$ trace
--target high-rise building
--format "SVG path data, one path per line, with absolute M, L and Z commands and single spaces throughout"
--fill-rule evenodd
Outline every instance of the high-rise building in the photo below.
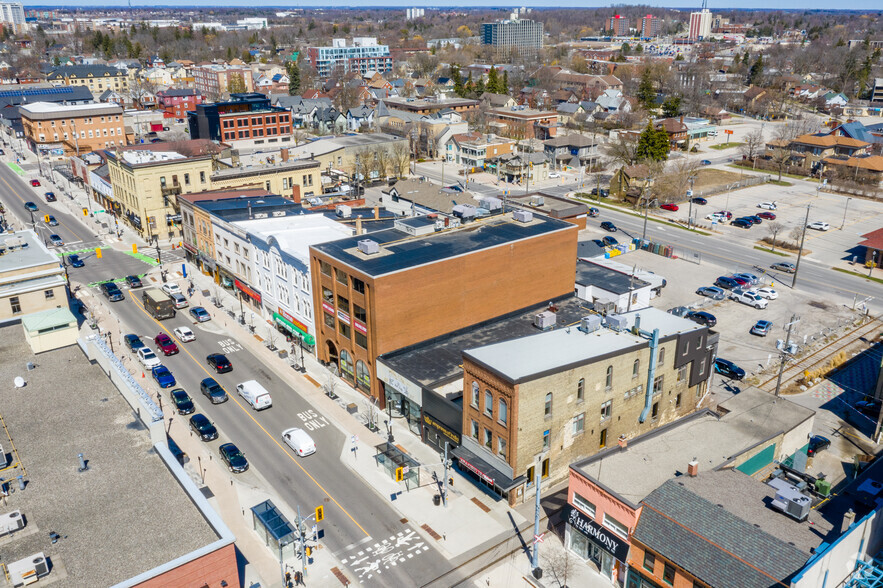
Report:
M 608 27 L 612 32 L 613 36 L 629 36 L 630 31 L 629 20 L 628 18 L 618 14 L 610 18 Z
M 689 40 L 700 40 L 710 35 L 712 22 L 712 14 L 707 8 L 703 8 L 701 11 L 691 13 L 690 17 L 689 36 Z
M 421 8 L 410 8 L 406 10 L 406 20 L 412 20 L 423 17 L 425 14 L 425 9 Z
M 521 52 L 533 52 L 543 47 L 543 23 L 526 19 L 508 19 L 482 25 L 482 36 L 483 44 L 493 46 L 499 50 L 505 50 Z
M 25 16 L 22 3 L 14 2 L 0 2 L 0 22 L 11 25 L 13 30 L 20 32 L 25 27 Z
M 659 18 L 649 14 L 641 19 L 641 29 L 640 33 L 642 38 L 650 38 L 655 37 L 659 34 L 660 22 Z
M 370 70 L 382 74 L 392 71 L 393 62 L 388 45 L 378 45 L 375 37 L 354 37 L 351 45 L 346 45 L 346 39 L 332 39 L 332 46 L 312 47 L 307 49 L 308 60 L 321 78 L 326 78 L 331 75 L 338 65 L 342 67 L 344 72 L 354 71 L 364 75 Z

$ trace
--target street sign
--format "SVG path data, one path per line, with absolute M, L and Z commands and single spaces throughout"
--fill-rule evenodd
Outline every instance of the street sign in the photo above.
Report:
M 102 209 L 103 210 L 95 210 L 94 213 L 96 214 L 100 213 L 104 213 L 107 211 Z
M 536 544 L 541 543 L 543 542 L 545 533 L 542 533 L 538 535 L 534 535 L 534 539 L 533 543 Z
M 733 130 L 727 129 L 725 129 L 724 132 L 726 134 L 731 135 L 733 134 Z

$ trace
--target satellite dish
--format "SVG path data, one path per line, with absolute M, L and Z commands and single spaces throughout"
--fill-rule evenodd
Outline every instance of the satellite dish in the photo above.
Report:
M 20 376 L 18 376 L 14 378 L 14 384 L 16 388 L 21 388 L 25 386 L 26 384 L 25 379 Z

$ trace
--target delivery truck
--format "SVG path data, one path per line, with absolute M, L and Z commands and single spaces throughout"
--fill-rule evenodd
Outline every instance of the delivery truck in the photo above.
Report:
M 142 298 L 145 310 L 157 320 L 162 320 L 174 317 L 176 312 L 174 301 L 167 295 L 159 289 L 155 288 L 144 290 Z

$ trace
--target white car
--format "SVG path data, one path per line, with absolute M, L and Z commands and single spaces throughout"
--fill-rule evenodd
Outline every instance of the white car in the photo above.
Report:
M 821 231 L 825 231 L 829 230 L 829 224 L 824 222 L 819 221 L 815 221 L 807 225 L 807 228 Z
M 548 174 L 548 178 L 561 178 L 560 173 L 556 172 L 552 172 Z
M 757 295 L 763 298 L 770 300 L 774 300 L 778 298 L 778 294 L 773 288 L 765 287 L 754 291 Z
M 762 202 L 758 204 L 757 205 L 758 208 L 769 210 L 776 210 L 777 208 L 777 203 L 778 202 L 775 201 L 771 202 Z
M 310 455 L 316 452 L 316 444 L 308 434 L 303 430 L 299 428 L 291 428 L 283 431 L 282 436 L 283 440 L 296 452 L 298 456 L 303 457 Z
M 138 349 L 137 354 L 139 360 L 145 368 L 149 369 L 161 365 L 161 361 L 151 349 L 145 346 Z
M 178 309 L 184 308 L 188 306 L 188 302 L 186 298 L 183 294 L 179 293 L 170 293 L 169 297 L 173 300 L 175 308 Z
M 177 284 L 173 283 L 164 283 L 161 287 L 162 291 L 169 295 L 176 294 L 181 294 L 182 292 L 180 288 Z
M 725 216 L 713 213 L 708 215 L 704 219 L 709 220 L 720 222 L 725 218 L 723 217 Z
M 195 335 L 192 330 L 187 327 L 178 327 L 173 330 L 176 337 L 182 342 L 190 342 L 196 339 Z

